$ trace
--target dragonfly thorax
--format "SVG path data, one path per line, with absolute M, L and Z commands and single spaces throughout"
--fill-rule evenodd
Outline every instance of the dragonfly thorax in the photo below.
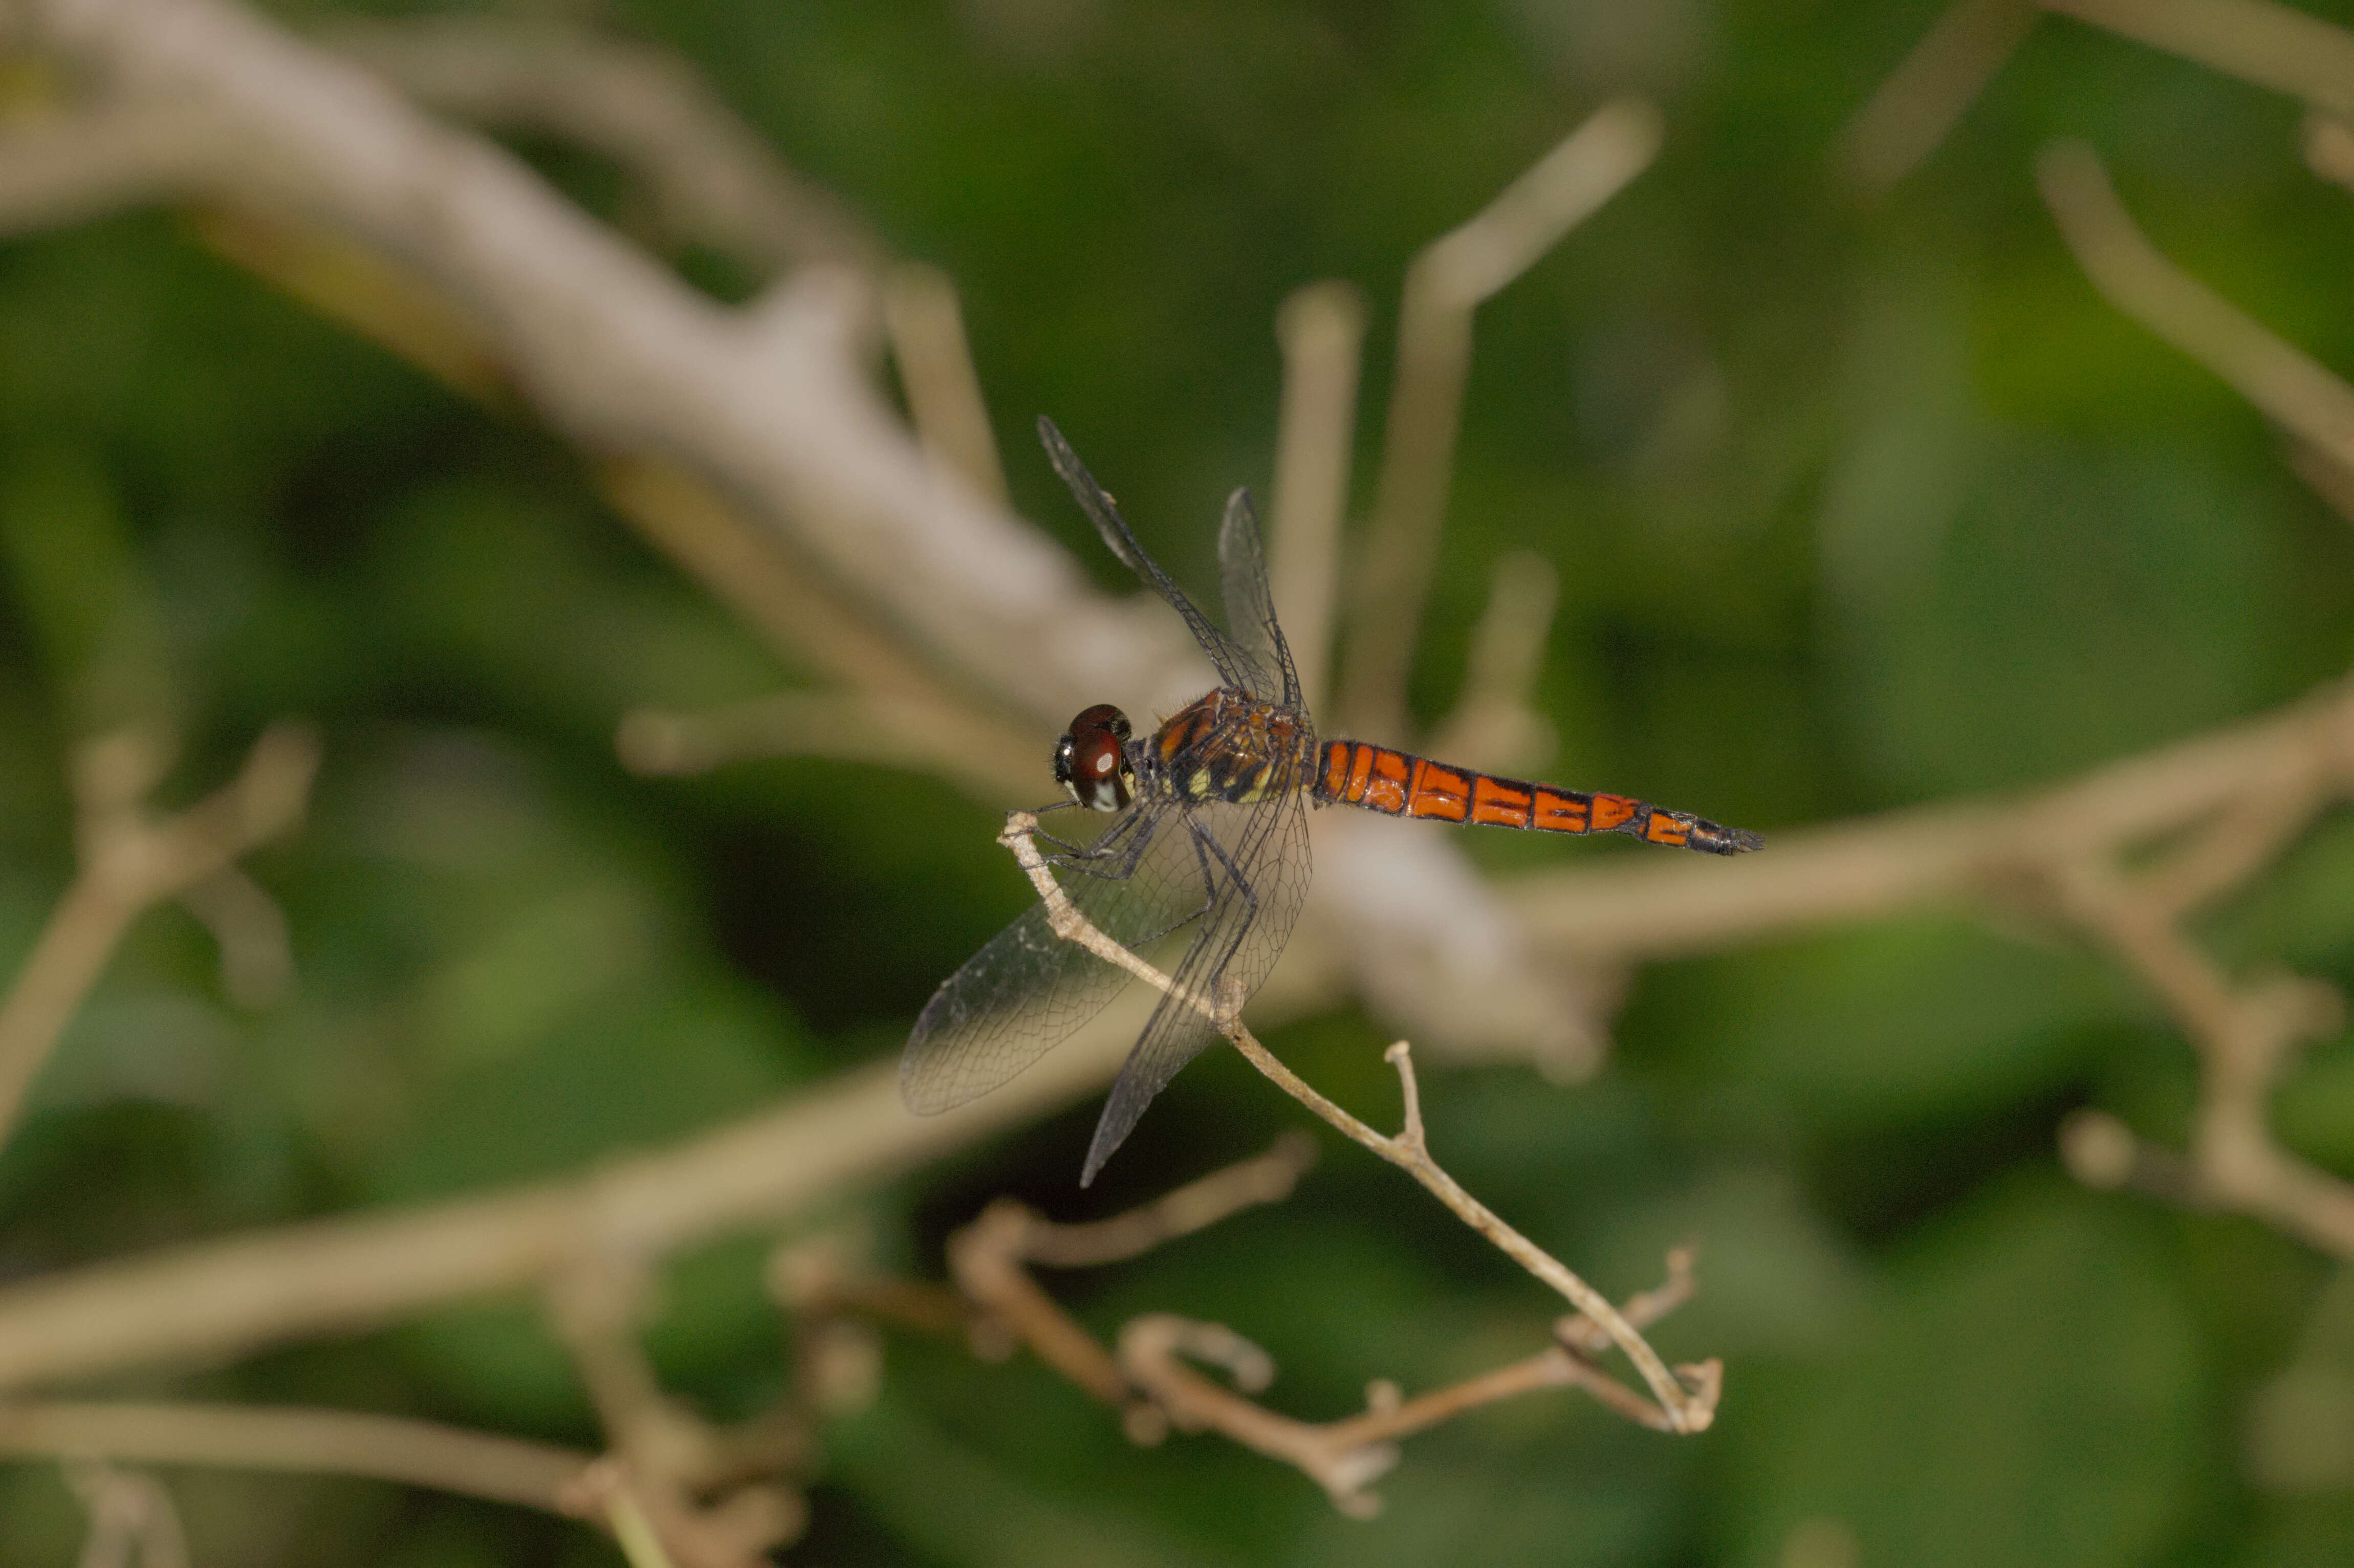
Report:
M 1096 705 L 1078 713 L 1058 742 L 1053 764 L 1055 780 L 1077 805 L 1110 813 L 1124 809 L 1133 798 L 1136 779 L 1125 747 L 1132 730 L 1125 715 L 1112 705 Z

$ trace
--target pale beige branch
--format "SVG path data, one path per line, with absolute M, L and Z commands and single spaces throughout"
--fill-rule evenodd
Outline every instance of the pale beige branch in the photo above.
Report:
M 2045 10 L 2070 16 L 2267 88 L 2305 99 L 2319 109 L 2343 116 L 2354 113 L 2354 35 L 2303 12 L 2265 0 L 2040 0 Z
M 999 507 L 1007 503 L 1006 481 L 964 324 L 960 302 L 953 281 L 939 269 L 909 262 L 894 267 L 884 275 L 882 297 L 885 324 L 918 440 L 946 471 L 958 475 L 979 494 Z
M 600 1161 L 573 1179 L 521 1187 L 436 1206 L 298 1224 L 62 1272 L 0 1288 L 0 1389 L 133 1366 L 236 1357 L 286 1340 L 395 1323 L 454 1298 L 542 1286 L 590 1248 L 657 1257 L 710 1237 L 775 1223 L 815 1202 L 917 1168 L 998 1130 L 1022 1125 L 1108 1082 L 1141 1020 L 1118 1008 L 1002 1090 L 953 1112 L 917 1118 L 900 1105 L 895 1064 L 874 1064 L 806 1089 L 772 1110 L 656 1153 Z
M 764 269 L 826 260 L 873 267 L 883 253 L 881 244 L 837 198 L 791 172 L 684 61 L 657 48 L 549 21 L 509 16 L 441 16 L 383 22 L 338 21 L 323 40 L 428 104 L 481 123 L 551 134 L 610 157 L 642 179 L 670 234 L 704 241 Z
M 1323 705 L 1335 630 L 1333 620 L 1340 580 L 1341 535 L 1352 471 L 1364 313 L 1362 299 L 1349 284 L 1329 281 L 1302 287 L 1286 299 L 1277 316 L 1277 335 L 1283 360 L 1283 393 L 1271 502 L 1270 592 L 1299 671 L 1304 705 L 1313 714 Z
M 1243 1209 L 1284 1201 L 1316 1160 L 1315 1143 L 1302 1133 L 1281 1134 L 1267 1153 L 1221 1169 L 1178 1188 L 1148 1203 L 1108 1219 L 1083 1224 L 1056 1223 L 1034 1216 L 1022 1239 L 1022 1255 L 1032 1263 L 1060 1268 L 1093 1267 L 1130 1259 L 1167 1242 L 1217 1224 Z
M 1867 195 L 1882 194 L 1903 179 L 1943 143 L 1991 80 L 2026 39 L 2041 12 L 2034 0 L 1956 0 L 1851 120 L 1840 137 L 1834 154 L 1836 166 L 1856 188 Z
M 1470 355 L 1472 313 L 1650 164 L 1662 141 L 1662 122 L 1656 107 L 1628 98 L 1606 104 L 1468 221 L 1426 247 L 1408 268 L 1402 297 L 1398 350 L 1380 474 L 1352 607 L 1341 694 L 1341 717 L 1352 733 L 1395 741 L 1405 731 L 1405 689 L 1443 523 Z
M 970 673 L 995 700 L 1054 724 L 1093 699 L 1097 681 L 1150 682 L 1170 663 L 1170 645 L 1132 635 L 1128 613 L 1090 592 L 1068 555 L 976 495 L 938 484 L 934 466 L 876 391 L 866 351 L 873 288 L 853 269 L 804 267 L 743 310 L 718 306 L 567 201 L 501 148 L 433 122 L 360 69 L 221 0 L 20 0 L 22 42 L 101 77 L 124 95 L 187 101 L 219 124 L 235 152 L 204 169 L 207 188 L 255 208 L 347 237 L 410 270 L 474 324 L 511 388 L 572 440 L 621 459 L 681 466 L 764 527 L 789 533 L 818 579 L 851 595 L 942 666 Z
M 233 1468 L 364 1477 L 561 1513 L 577 1513 L 563 1499 L 594 1457 L 543 1444 L 483 1434 L 408 1418 L 333 1410 L 186 1403 L 0 1403 L 0 1454 L 21 1458 L 84 1456 L 132 1464 Z
M 179 902 L 205 926 L 219 948 L 221 982 L 224 992 L 239 1006 L 259 1011 L 282 1000 L 295 980 L 291 940 L 284 914 L 274 898 L 241 869 L 231 865 L 189 885 L 179 894 Z
M 1488 770 L 1522 774 L 1549 761 L 1554 747 L 1552 725 L 1533 702 L 1557 596 L 1559 575 L 1550 561 L 1530 551 L 1512 551 L 1499 558 L 1492 572 L 1489 602 L 1473 633 L 1464 682 L 1454 710 L 1434 735 L 1432 751 L 1457 762 Z
M 138 802 L 158 773 L 157 749 L 144 738 L 126 731 L 85 744 L 75 760 L 80 866 L 0 1008 L 0 1139 L 4 1139 L 58 1035 L 101 973 L 125 929 L 143 910 L 213 878 L 249 849 L 292 830 L 300 821 L 317 758 L 317 742 L 305 728 L 281 726 L 263 733 L 233 783 L 200 803 L 163 821 L 149 821 Z
M 2327 1174 L 2283 1149 L 2271 1133 L 2272 1100 L 2299 1044 L 2336 1032 L 2344 1020 L 2344 1001 L 2332 987 L 2297 977 L 2277 974 L 2234 985 L 2211 958 L 2181 932 L 2171 911 L 2141 895 L 2134 881 L 2104 862 L 2089 861 L 2060 868 L 2054 889 L 2067 913 L 2097 938 L 2154 992 L 2200 1054 L 2200 1096 L 2190 1157 L 2196 1190 L 2207 1205 L 2246 1213 L 2338 1257 L 2354 1257 L 2354 1185 Z
M 2349 467 L 2354 469 L 2354 388 L 2168 260 L 2134 226 L 2094 154 L 2081 143 L 2064 143 L 2049 147 L 2038 159 L 2038 184 L 2064 237 L 2090 280 L 2116 308 L 2220 376 L 2281 427 Z

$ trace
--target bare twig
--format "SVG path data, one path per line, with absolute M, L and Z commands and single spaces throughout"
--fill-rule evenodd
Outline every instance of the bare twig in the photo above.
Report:
M 2025 40 L 2041 12 L 2033 0 L 1956 0 L 1851 120 L 1837 143 L 1836 165 L 1861 192 L 1876 196 L 1899 183 L 1946 139 L 1994 76 Z
M 1277 317 L 1277 334 L 1284 366 L 1283 397 L 1271 505 L 1270 591 L 1298 667 L 1305 705 L 1312 714 L 1323 706 L 1333 638 L 1333 616 L 1339 581 L 1340 534 L 1350 482 L 1364 313 L 1361 297 L 1346 283 L 1326 281 L 1305 286 L 1287 298 Z
M 1092 1267 L 1130 1259 L 1168 1241 L 1214 1225 L 1245 1208 L 1282 1202 L 1316 1161 L 1315 1146 L 1303 1133 L 1283 1133 L 1265 1154 L 1231 1165 L 1170 1192 L 1155 1201 L 1109 1219 L 1084 1224 L 1062 1224 L 1034 1216 L 1022 1240 L 1022 1255 L 1033 1263 L 1057 1268 Z
M 1161 1431 L 1150 1406 L 1142 1404 L 1109 1353 L 1038 1286 L 1025 1265 L 1084 1268 L 1128 1259 L 1166 1241 L 1217 1223 L 1243 1207 L 1282 1201 L 1314 1158 L 1312 1144 L 1297 1134 L 1285 1137 L 1267 1154 L 1221 1170 L 1119 1216 L 1088 1224 L 1059 1224 L 1011 1200 L 1000 1199 L 950 1239 L 948 1256 L 957 1283 L 972 1303 L 1077 1387 L 1123 1412 L 1127 1429 L 1139 1442 L 1154 1440 Z
M 2169 262 L 2133 225 L 2094 154 L 2081 143 L 2064 143 L 2049 147 L 2038 160 L 2039 185 L 2058 225 L 2087 275 L 2116 308 L 2212 371 L 2286 430 L 2354 469 L 2354 388 Z
M 160 756 L 148 737 L 124 731 L 85 745 L 76 760 L 80 865 L 0 1009 L 0 1139 L 5 1139 L 38 1070 L 129 925 L 143 910 L 214 878 L 248 850 L 292 830 L 300 821 L 317 758 L 317 744 L 307 730 L 283 726 L 264 732 L 235 780 L 208 800 L 161 822 L 148 821 L 140 802 L 161 769 Z
M 2039 0 L 2046 10 L 2073 17 L 2260 85 L 2306 100 L 2319 109 L 2342 116 L 2354 115 L 2354 35 L 2300 11 L 2265 0 Z
M 180 892 L 180 902 L 205 926 L 219 948 L 222 989 L 232 1001 L 249 1009 L 263 1009 L 282 1000 L 295 979 L 291 943 L 284 914 L 270 893 L 233 864 Z
M 0 1455 L 102 1457 L 131 1464 L 240 1468 L 365 1477 L 561 1513 L 578 1513 L 564 1499 L 593 1457 L 577 1451 L 400 1417 L 328 1410 L 185 1403 L 32 1403 L 0 1404 Z
M 956 474 L 989 502 L 1001 506 L 1007 503 L 1006 482 L 953 281 L 937 268 L 911 263 L 891 268 L 883 280 L 884 319 L 913 423 L 923 446 L 947 471 Z
M 1601 1294 L 1519 1233 L 1469 1193 L 1430 1157 L 1426 1142 L 1410 1054 L 1404 1041 L 1393 1045 L 1385 1056 L 1399 1073 L 1405 1105 L 1405 1126 L 1396 1137 L 1381 1135 L 1314 1089 L 1265 1049 L 1239 1021 L 1237 996 L 1207 997 L 1177 986 L 1156 968 L 1088 923 L 1065 894 L 1032 840 L 1037 822 L 1031 813 L 1015 812 L 1000 839 L 1022 864 L 1048 911 L 1053 930 L 1207 1017 L 1260 1073 L 1344 1135 L 1415 1178 L 1469 1226 L 1605 1329 L 1638 1369 L 1657 1399 L 1668 1429 L 1679 1432 L 1704 1431 L 1713 1418 L 1713 1404 L 1700 1404 Z
M 1120 1369 L 1184 1432 L 1214 1429 L 1270 1457 L 1293 1465 L 1323 1487 L 1337 1508 L 1357 1518 L 1376 1513 L 1380 1499 L 1363 1489 L 1396 1463 L 1396 1440 L 1490 1404 L 1546 1389 L 1577 1386 L 1622 1416 L 1659 1430 L 1676 1430 L 1667 1413 L 1594 1367 L 1577 1344 L 1560 1343 L 1528 1358 L 1406 1401 L 1385 1383 L 1369 1388 L 1365 1413 L 1326 1424 L 1303 1423 L 1272 1412 L 1244 1395 L 1263 1392 L 1275 1375 L 1272 1360 L 1232 1330 L 1165 1314 L 1149 1314 L 1124 1324 L 1119 1341 Z M 1689 1293 L 1688 1255 L 1681 1282 L 1628 1301 L 1627 1320 L 1653 1321 Z M 1693 1385 L 1710 1408 L 1714 1405 L 1722 1369 L 1714 1361 L 1691 1371 Z M 1226 1369 L 1242 1393 L 1229 1391 L 1188 1367 L 1187 1359 L 1205 1360 Z
M 1649 165 L 1661 143 L 1661 117 L 1649 102 L 1627 98 L 1606 104 L 1470 219 L 1426 247 L 1409 267 L 1402 297 L 1398 350 L 1384 453 L 1361 576 L 1352 611 L 1341 705 L 1342 721 L 1355 733 L 1394 740 L 1405 731 L 1404 693 L 1443 521 L 1470 353 L 1472 313 Z

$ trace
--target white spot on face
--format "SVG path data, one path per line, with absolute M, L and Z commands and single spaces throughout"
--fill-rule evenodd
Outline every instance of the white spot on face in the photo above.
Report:
M 1098 758 L 1096 767 L 1096 771 L 1099 774 L 1105 774 L 1111 771 L 1115 763 L 1115 759 L 1109 753 Z

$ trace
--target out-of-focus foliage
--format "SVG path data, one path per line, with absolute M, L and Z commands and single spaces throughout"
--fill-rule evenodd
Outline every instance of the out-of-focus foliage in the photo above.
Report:
M 2043 780 L 2283 702 L 2341 669 L 2354 640 L 2354 531 L 2292 477 L 2257 415 L 2094 298 L 2034 197 L 2030 160 L 2052 135 L 2088 138 L 2161 247 L 2330 365 L 2354 369 L 2354 205 L 2301 167 L 2289 101 L 2068 23 L 2047 19 L 1935 157 L 1881 203 L 1840 195 L 1828 160 L 1838 130 L 1936 16 L 1937 5 L 1506 0 L 1446 5 L 638 0 L 607 18 L 681 50 L 793 163 L 958 282 L 1018 503 L 1123 589 L 1025 435 L 1051 411 L 1181 579 L 1206 582 L 1218 498 L 1268 473 L 1278 385 L 1272 313 L 1299 283 L 1349 278 L 1373 306 L 1362 507 L 1403 265 L 1618 89 L 1656 94 L 1670 129 L 1659 164 L 1481 313 L 1444 558 L 1414 694 L 1425 720 L 1444 712 L 1496 556 L 1532 548 L 1559 564 L 1564 590 L 1541 684 L 1564 783 L 1640 793 L 1763 830 Z M 988 814 L 937 781 L 811 760 L 741 765 L 699 782 L 633 779 L 610 740 L 628 707 L 721 704 L 796 679 L 597 504 L 559 441 L 480 411 L 216 259 L 173 215 L 141 214 L 0 249 L 0 954 L 23 954 L 70 866 L 66 741 L 130 714 L 170 717 L 188 737 L 174 798 L 209 789 L 269 718 L 309 715 L 327 758 L 310 831 L 252 863 L 289 916 L 301 979 L 291 1001 L 257 1014 L 224 1001 L 203 931 L 177 910 L 144 918 L 69 1033 L 0 1168 L 0 1276 L 17 1277 L 243 1226 L 480 1190 L 674 1139 L 896 1046 L 928 991 L 1023 902 Z M 1600 1080 L 1571 1090 L 1507 1066 L 1427 1078 L 1433 1140 L 1468 1186 L 1616 1294 L 1652 1283 L 1664 1245 L 1698 1240 L 1703 1298 L 1659 1335 L 1670 1359 L 1729 1358 L 1718 1429 L 1671 1442 L 1564 1397 L 1505 1406 L 1412 1441 L 1377 1524 L 1341 1520 L 1301 1478 L 1211 1438 L 1132 1448 L 1110 1416 L 1032 1363 L 894 1339 L 881 1403 L 838 1427 L 802 1560 L 835 1563 L 2116 1564 L 2354 1562 L 2354 1311 L 2319 1312 L 2333 1265 L 2259 1226 L 2078 1190 L 2056 1168 L 2054 1123 L 2086 1102 L 2179 1137 L 2194 1087 L 2190 1048 L 2093 955 L 1941 913 L 1648 972 Z M 1059 1289 L 1100 1330 L 1150 1308 L 1228 1322 L 1277 1355 L 1284 1409 L 1337 1415 L 1378 1375 L 1416 1389 L 1529 1352 L 1553 1304 L 1381 1167 L 1338 1150 L 1294 1201 Z M 1297 1112 L 1219 1053 L 1182 1077 L 1091 1193 L 1074 1185 L 1092 1106 L 907 1181 L 864 1206 L 888 1259 L 932 1273 L 943 1234 L 1002 1191 L 1067 1217 L 1106 1213 L 1257 1147 Z M 522 1306 L 490 1304 L 359 1340 L 289 1351 L 173 1386 L 225 1397 L 421 1413 L 588 1446 L 596 1430 L 565 1363 Z M 201 1564 L 607 1562 L 576 1527 L 360 1483 L 175 1476 Z M 720 1415 L 757 1410 L 784 1374 L 749 1244 L 680 1260 L 652 1341 L 673 1387 Z M 2320 833 L 2211 933 L 2228 954 L 2354 983 L 2354 841 Z M 1311 1079 L 1364 1107 L 1392 1104 L 1376 1024 L 1351 1012 L 1271 1039 Z M 2279 1107 L 2292 1146 L 2354 1175 L 2354 1053 L 2325 1044 Z M 52 1472 L 0 1469 L 0 1564 L 69 1562 L 79 1519 Z M 567 150 L 525 144 L 554 178 L 626 224 L 621 182 Z M 1473 851 L 1499 869 L 1610 852 L 1496 836 Z M 724 262 L 686 256 L 692 276 L 741 292 Z

